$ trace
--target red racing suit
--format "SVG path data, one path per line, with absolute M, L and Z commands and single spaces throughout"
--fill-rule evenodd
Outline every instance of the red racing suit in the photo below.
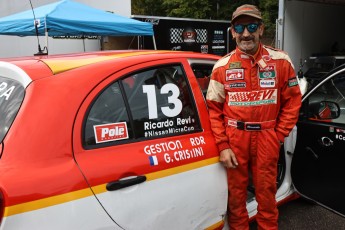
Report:
M 209 110 L 211 125 L 219 151 L 229 148 L 235 153 L 238 163 L 237 169 L 227 169 L 228 179 L 229 201 L 228 199 L 230 229 L 248 229 L 248 215 L 246 207 L 247 189 L 249 178 L 248 170 L 251 170 L 258 205 L 256 218 L 259 229 L 277 229 L 278 213 L 275 197 L 276 191 L 277 164 L 279 156 L 280 144 L 296 124 L 301 103 L 301 94 L 295 72 L 290 59 L 286 53 L 260 44 L 258 52 L 254 57 L 242 52 L 238 48 L 219 60 L 214 66 L 206 98 Z

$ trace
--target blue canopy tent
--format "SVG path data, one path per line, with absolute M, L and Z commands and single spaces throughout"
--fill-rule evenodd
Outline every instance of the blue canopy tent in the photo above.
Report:
M 28 10 L 23 12 L 0 18 L 0 34 L 5 35 L 30 36 L 46 36 L 46 44 L 48 47 L 48 41 L 47 37 L 60 36 L 79 36 L 83 37 L 88 36 L 152 36 L 155 45 L 153 29 L 152 24 L 120 16 L 115 14 L 90 7 L 86 5 L 69 0 L 63 0 L 58 2 L 38 7 L 33 10 Z M 37 25 L 37 31 L 36 33 L 35 22 Z M 35 14 L 36 21 L 33 19 Z

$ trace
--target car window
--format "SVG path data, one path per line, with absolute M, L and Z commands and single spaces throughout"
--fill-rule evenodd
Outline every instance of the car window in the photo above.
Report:
M 133 135 L 131 127 L 124 126 L 129 123 L 129 119 L 118 81 L 109 86 L 97 97 L 92 106 L 87 117 L 84 130 L 84 143 L 86 146 L 90 146 L 102 143 L 124 140 L 133 137 Z M 122 134 L 123 130 L 126 130 L 126 133 Z
M 207 91 L 210 80 L 211 72 L 212 74 L 213 65 L 207 64 L 192 64 L 191 66 L 198 83 L 202 91 L 204 96 L 206 96 Z
M 309 101 L 309 110 L 313 110 L 314 105 L 319 105 L 321 101 L 326 101 L 335 102 L 340 108 L 340 115 L 338 118 L 330 120 L 330 119 L 321 120 L 321 121 L 326 122 L 332 122 L 345 124 L 345 76 L 344 74 L 340 74 L 338 75 L 337 75 L 325 82 L 311 94 L 308 101 Z M 326 108 L 319 107 L 321 111 L 324 112 Z M 315 111 L 310 111 L 310 113 L 315 113 Z M 313 117 L 310 119 L 314 119 Z
M 180 65 L 174 65 L 172 66 L 162 66 L 145 70 L 131 74 L 122 78 L 106 88 L 97 98 L 92 105 L 87 116 L 84 129 L 84 146 L 95 147 L 106 145 L 114 145 L 144 138 L 154 138 L 178 135 L 185 133 L 189 133 L 201 130 L 196 108 L 189 85 L 186 79 L 185 73 Z
M 0 142 L 2 142 L 12 123 L 19 109 L 24 97 L 25 92 L 23 86 L 18 82 L 14 80 L 3 77 L 0 76 Z

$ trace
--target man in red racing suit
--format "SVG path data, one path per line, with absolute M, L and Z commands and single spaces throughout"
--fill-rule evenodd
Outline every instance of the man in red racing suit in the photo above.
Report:
M 249 173 L 251 169 L 256 198 L 258 203 L 256 219 L 259 229 L 278 229 L 278 212 L 275 199 L 276 189 L 277 165 L 280 147 L 286 137 L 297 122 L 299 110 L 301 103 L 301 94 L 295 72 L 290 59 L 286 53 L 263 45 L 260 41 L 263 31 L 263 25 L 260 11 L 254 5 L 244 5 L 236 9 L 232 17 L 231 28 L 232 34 L 237 44 L 236 49 L 221 59 L 215 64 L 208 89 L 207 98 L 211 125 L 220 154 L 220 160 L 227 169 L 229 197 L 228 204 L 230 229 L 249 229 L 246 202 Z

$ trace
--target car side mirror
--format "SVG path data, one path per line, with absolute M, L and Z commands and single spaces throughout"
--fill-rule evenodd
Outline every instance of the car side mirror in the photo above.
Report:
M 319 102 L 313 103 L 309 105 L 310 111 L 310 118 L 312 118 L 322 120 L 326 120 L 335 119 L 339 117 L 340 115 L 340 109 L 339 105 L 335 102 L 329 101 L 323 101 Z

